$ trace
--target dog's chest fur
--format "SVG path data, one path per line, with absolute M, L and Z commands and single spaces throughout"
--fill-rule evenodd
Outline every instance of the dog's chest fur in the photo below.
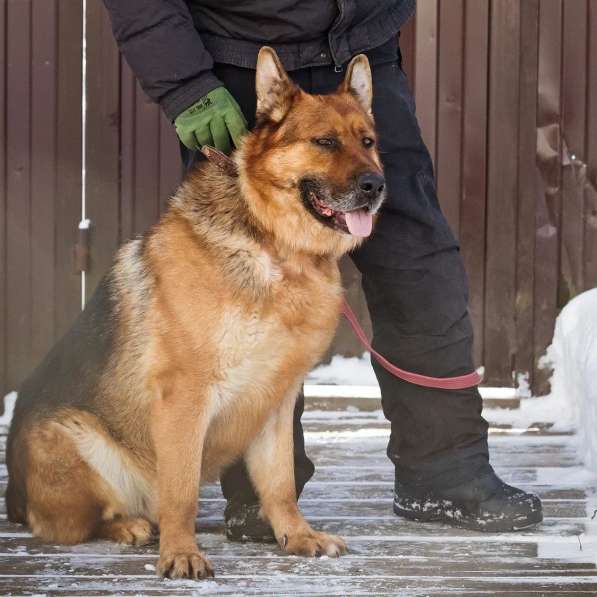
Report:
M 266 259 L 263 254 L 260 259 L 268 261 L 273 275 L 262 297 L 251 304 L 231 303 L 223 306 L 214 337 L 214 344 L 217 348 L 215 360 L 217 379 L 209 388 L 208 397 L 212 423 L 212 433 L 208 433 L 206 471 L 217 468 L 243 451 L 247 444 L 271 414 L 290 393 L 295 394 L 303 377 L 319 359 L 330 343 L 336 326 L 341 292 L 336 264 L 324 264 L 322 271 L 317 265 L 276 264 L 275 259 Z
M 278 274 L 276 281 L 271 284 L 266 296 L 251 305 L 235 303 L 224 304 L 215 332 L 214 343 L 216 347 L 218 374 L 224 377 L 228 383 L 237 378 L 240 385 L 247 374 L 248 380 L 257 384 L 260 377 L 270 371 L 278 370 L 293 355 L 292 363 L 298 374 L 300 369 L 316 358 L 327 346 L 337 322 L 340 290 L 336 281 L 326 280 L 323 275 L 307 281 L 290 281 L 282 274 Z
M 197 389 L 197 400 L 201 411 L 207 414 L 209 420 L 204 457 L 206 478 L 216 476 L 219 468 L 242 454 L 273 413 L 288 396 L 295 396 L 306 373 L 316 364 L 331 342 L 337 323 L 341 298 L 340 277 L 336 258 L 309 256 L 294 253 L 283 256 L 271 246 L 233 230 L 226 234 L 190 226 L 185 219 L 174 216 L 162 223 L 147 245 L 145 257 L 155 275 L 151 301 L 155 308 L 149 334 L 156 339 L 151 361 L 158 366 L 153 375 L 170 376 L 183 371 Z

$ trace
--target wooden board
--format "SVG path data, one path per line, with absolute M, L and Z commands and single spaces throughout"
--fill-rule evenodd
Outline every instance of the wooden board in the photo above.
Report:
M 6 138 L 6 118 L 0 118 L 0 230 L 4 239 L 7 224 L 6 209 L 7 204 L 6 181 L 6 157 L 7 153 Z M 6 114 L 6 44 L 7 30 L 6 26 L 7 6 L 7 0 L 0 0 L 0 66 L 0 110 L 0 114 Z M 4 395 L 8 390 L 7 377 L 7 353 L 6 318 L 0 315 L 0 392 Z M 4 314 L 6 307 L 6 251 L 5 242 L 0 242 L 0 314 Z
M 85 188 L 86 218 L 91 219 L 90 238 L 90 260 L 86 274 L 86 299 L 90 297 L 99 282 L 112 263 L 115 252 L 120 244 L 120 55 L 114 41 L 109 18 L 101 0 L 90 0 L 86 6 L 87 43 L 86 56 L 87 81 L 86 98 L 86 175 Z
M 488 55 L 489 33 L 489 0 L 479 0 L 465 3 L 464 41 L 463 92 L 464 112 L 462 122 L 462 189 L 459 215 L 461 251 L 469 281 L 469 306 L 475 332 L 474 355 L 474 363 L 484 363 L 484 334 L 485 249 L 486 235 L 485 220 L 486 216 L 487 150 Z
M 553 321 L 556 316 L 560 261 L 559 247 L 561 203 L 561 173 L 560 168 L 561 146 L 561 130 L 558 125 L 561 115 L 561 83 L 559 74 L 561 70 L 562 18 L 562 6 L 560 0 L 543 0 L 540 5 L 539 16 L 538 78 L 540 82 L 537 102 L 537 132 L 538 200 L 536 206 L 536 252 L 534 281 L 535 287 L 534 343 L 536 357 L 540 356 L 551 341 L 553 333 Z M 534 377 L 536 387 L 542 394 L 548 391 L 547 381 L 549 373 L 536 369 Z
M 274 545 L 228 543 L 223 534 L 223 511 L 225 504 L 217 484 L 203 487 L 197 524 L 198 540 L 216 568 L 216 579 L 205 581 L 168 581 L 155 577 L 157 546 L 129 547 L 101 541 L 72 546 L 46 545 L 31 537 L 26 528 L 7 523 L 0 507 L 0 595 L 214 595 L 415 595 L 537 595 L 562 596 L 595 595 L 597 588 L 597 544 L 594 533 L 597 523 L 590 518 L 597 507 L 597 477 L 583 470 L 576 451 L 574 438 L 568 435 L 532 436 L 521 435 L 491 436 L 492 461 L 503 478 L 537 492 L 544 502 L 545 522 L 537 527 L 513 534 L 483 534 L 435 524 L 420 524 L 397 518 L 392 512 L 392 467 L 384 452 L 389 429 L 366 422 L 370 412 L 334 411 L 331 403 L 325 411 L 307 411 L 304 418 L 308 451 L 316 466 L 316 475 L 306 488 L 300 502 L 305 515 L 317 528 L 344 535 L 349 544 L 350 554 L 337 560 L 328 558 L 310 559 L 286 556 Z M 0 428 L 0 454 L 3 459 L 6 428 Z M 6 471 L 0 466 L 0 491 L 4 491 Z M 343 419 L 351 430 L 338 431 L 337 419 Z

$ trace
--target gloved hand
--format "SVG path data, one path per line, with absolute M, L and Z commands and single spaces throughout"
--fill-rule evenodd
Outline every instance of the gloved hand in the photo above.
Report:
M 230 137 L 237 148 L 241 138 L 247 131 L 247 122 L 238 104 L 226 88 L 222 86 L 214 89 L 179 115 L 175 120 L 176 132 L 181 142 L 190 149 L 199 149 L 204 145 L 210 145 L 227 154 L 232 150 Z

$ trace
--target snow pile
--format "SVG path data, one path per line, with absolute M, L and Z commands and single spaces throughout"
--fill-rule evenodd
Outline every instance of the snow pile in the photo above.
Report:
M 15 406 L 17 396 L 17 392 L 11 392 L 4 397 L 4 414 L 0 418 L 0 425 L 9 426 L 11 422 Z
M 571 422 L 573 427 L 577 429 L 581 454 L 587 467 L 597 472 L 597 287 L 578 296 L 567 304 L 557 319 L 553 341 L 542 362 L 555 370 L 551 379 L 551 393 L 547 398 L 562 409 L 557 414 L 562 420 Z
M 524 430 L 550 424 L 551 431 L 564 432 L 574 431 L 577 426 L 577 419 L 569 404 L 569 400 L 564 392 L 555 395 L 552 391 L 550 395 L 539 397 L 532 397 L 528 380 L 528 374 L 519 374 L 517 381 L 517 387 L 512 397 L 521 397 L 520 406 L 514 410 L 499 408 L 483 408 L 483 417 L 492 425 L 511 425 L 513 429 Z M 555 366 L 545 356 L 541 361 L 541 366 L 551 368 Z M 481 396 L 486 397 L 486 389 L 480 387 Z

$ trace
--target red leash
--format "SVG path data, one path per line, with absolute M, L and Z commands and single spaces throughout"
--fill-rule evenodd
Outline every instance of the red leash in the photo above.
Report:
M 401 369 L 392 364 L 384 357 L 373 349 L 363 329 L 360 325 L 356 316 L 346 301 L 347 300 L 343 300 L 342 307 L 342 313 L 350 324 L 354 332 L 366 349 L 371 353 L 381 366 L 393 375 L 403 380 L 416 385 L 432 388 L 437 388 L 451 390 L 463 389 L 479 385 L 482 381 L 482 377 L 475 371 L 466 375 L 444 378 L 439 378 L 418 374 Z
M 364 346 L 386 370 L 396 377 L 413 384 L 426 387 L 452 390 L 463 389 L 479 385 L 483 379 L 476 371 L 466 375 L 446 378 L 437 378 L 414 373 L 399 368 L 392 364 L 372 348 L 365 333 L 347 302 L 344 300 L 342 306 L 342 312 L 351 325 L 353 330 Z M 203 146 L 201 150 L 205 157 L 229 175 L 233 176 L 237 175 L 236 165 L 233 160 L 223 153 L 210 146 Z

